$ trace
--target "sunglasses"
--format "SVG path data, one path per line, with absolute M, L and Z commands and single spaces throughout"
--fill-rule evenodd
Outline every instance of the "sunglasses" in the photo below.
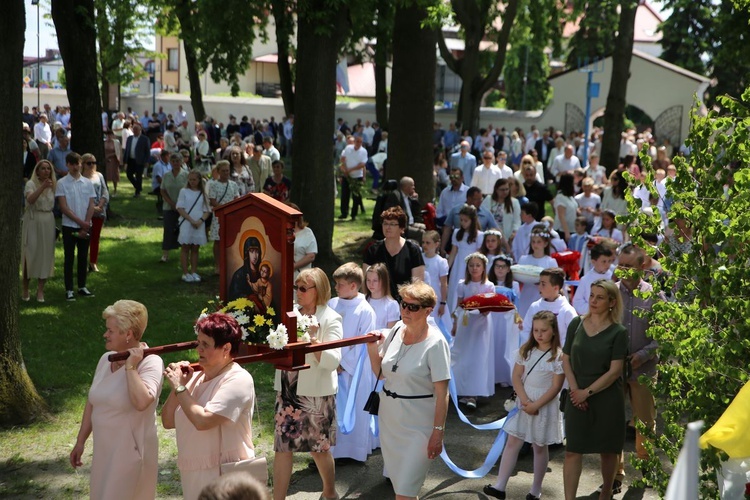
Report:
M 449 178 L 452 179 L 456 180 L 461 178 L 461 176 L 459 175 L 450 175 Z
M 420 310 L 420 309 L 424 307 L 420 304 L 414 304 L 408 303 L 402 300 L 400 304 L 402 310 L 403 309 L 407 309 L 411 312 L 416 312 Z
M 300 292 L 305 293 L 310 290 L 316 287 L 314 286 L 303 286 L 305 285 L 300 286 L 294 285 L 293 288 L 295 291 L 299 291 Z

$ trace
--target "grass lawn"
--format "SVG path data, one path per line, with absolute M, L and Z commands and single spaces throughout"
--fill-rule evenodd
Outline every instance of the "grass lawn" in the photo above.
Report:
M 69 464 L 68 458 L 77 434 L 88 391 L 98 359 L 104 352 L 102 310 L 117 300 L 125 298 L 141 301 L 148 308 L 150 319 L 143 340 L 152 346 L 194 339 L 192 323 L 210 298 L 218 294 L 218 277 L 212 276 L 213 262 L 211 246 L 201 248 L 199 272 L 204 279 L 199 285 L 180 281 L 179 251 L 171 252 L 169 262 L 160 264 L 162 227 L 156 216 L 155 197 L 132 198 L 133 189 L 122 175 L 117 196 L 111 203 L 117 217 L 106 222 L 102 233 L 99 266 L 101 272 L 89 274 L 88 287 L 97 296 L 70 302 L 64 300 L 62 244 L 58 243 L 56 251 L 56 276 L 47 283 L 44 304 L 20 302 L 20 324 L 24 357 L 28 371 L 38 390 L 49 405 L 50 418 L 25 427 L 0 430 L 0 498 L 78 498 L 87 497 L 92 444 L 89 438 L 83 460 L 84 466 L 76 472 Z M 255 444 L 262 454 L 272 459 L 274 390 L 272 365 L 258 363 L 246 366 L 254 378 L 259 412 L 254 421 Z M 174 432 L 165 430 L 159 424 L 159 480 L 157 494 L 158 498 L 181 498 Z M 371 233 L 369 220 L 374 200 L 364 200 L 368 215 L 355 222 L 335 222 L 334 247 L 341 259 L 362 262 L 358 252 Z M 165 363 L 182 359 L 197 360 L 193 351 L 164 355 Z M 309 458 L 301 454 L 295 465 L 296 474 L 307 474 L 305 467 Z M 169 391 L 163 390 L 162 403 Z M 32 298 L 36 285 L 32 282 Z

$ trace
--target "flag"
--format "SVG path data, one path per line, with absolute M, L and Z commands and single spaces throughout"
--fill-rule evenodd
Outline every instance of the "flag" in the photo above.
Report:
M 671 476 L 665 496 L 665 500 L 698 500 L 699 482 L 698 478 L 699 474 L 699 451 L 698 442 L 703 425 L 703 421 L 696 421 L 688 424 L 682 448 Z

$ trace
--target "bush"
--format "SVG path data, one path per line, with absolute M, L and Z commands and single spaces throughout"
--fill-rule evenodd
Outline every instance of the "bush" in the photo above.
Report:
M 656 454 L 659 449 L 674 463 L 682 445 L 685 423 L 703 419 L 706 430 L 713 425 L 749 378 L 748 357 L 750 350 L 750 271 L 747 251 L 750 246 L 750 158 L 748 123 L 750 119 L 750 88 L 739 99 L 719 98 L 725 114 L 712 111 L 704 118 L 693 112 L 691 130 L 687 143 L 693 150 L 688 161 L 678 156 L 674 161 L 678 172 L 676 180 L 668 184 L 666 196 L 673 201 L 669 217 L 693 231 L 686 248 L 680 249 L 674 240 L 665 238 L 662 264 L 667 276 L 659 288 L 671 295 L 671 300 L 657 304 L 651 314 L 649 334 L 660 343 L 660 362 L 657 381 L 653 388 L 664 429 L 649 445 L 651 458 L 645 464 L 633 463 L 653 471 L 649 481 L 663 497 L 669 477 Z M 718 498 L 716 472 L 722 456 L 717 449 L 702 451 L 700 470 L 700 498 Z M 650 217 L 636 208 L 632 196 L 628 194 L 632 214 L 626 218 L 635 243 L 646 248 L 640 234 L 655 231 L 659 216 Z M 643 152 L 641 156 L 649 176 L 648 185 L 652 185 L 653 173 L 649 159 Z

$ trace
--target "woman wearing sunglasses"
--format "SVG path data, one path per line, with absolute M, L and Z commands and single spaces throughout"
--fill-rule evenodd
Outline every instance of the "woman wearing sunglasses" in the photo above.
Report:
M 431 461 L 439 456 L 443 447 L 444 429 L 448 405 L 448 381 L 450 377 L 450 351 L 446 340 L 436 327 L 428 325 L 427 320 L 436 304 L 436 296 L 433 288 L 420 280 L 397 288 L 401 298 L 401 321 L 393 327 L 380 348 L 374 342 L 367 345 L 372 368 L 384 381 L 384 388 L 380 395 L 379 417 L 381 446 L 386 470 L 390 475 L 397 500 L 403 500 L 416 498 L 425 480 Z
M 277 392 L 275 412 L 274 465 L 274 500 L 285 500 L 291 476 L 294 452 L 310 452 L 324 484 L 321 499 L 339 499 L 335 489 L 335 475 L 334 460 L 329 447 L 336 445 L 336 395 L 338 387 L 337 369 L 341 359 L 341 349 L 331 349 L 307 354 L 304 361 L 311 368 L 298 371 L 276 371 L 274 388 Z M 312 316 L 317 320 L 319 326 L 310 328 L 311 343 L 315 344 L 342 339 L 343 333 L 341 316 L 326 305 L 331 298 L 330 281 L 320 268 L 303 269 L 295 281 L 299 315 Z

